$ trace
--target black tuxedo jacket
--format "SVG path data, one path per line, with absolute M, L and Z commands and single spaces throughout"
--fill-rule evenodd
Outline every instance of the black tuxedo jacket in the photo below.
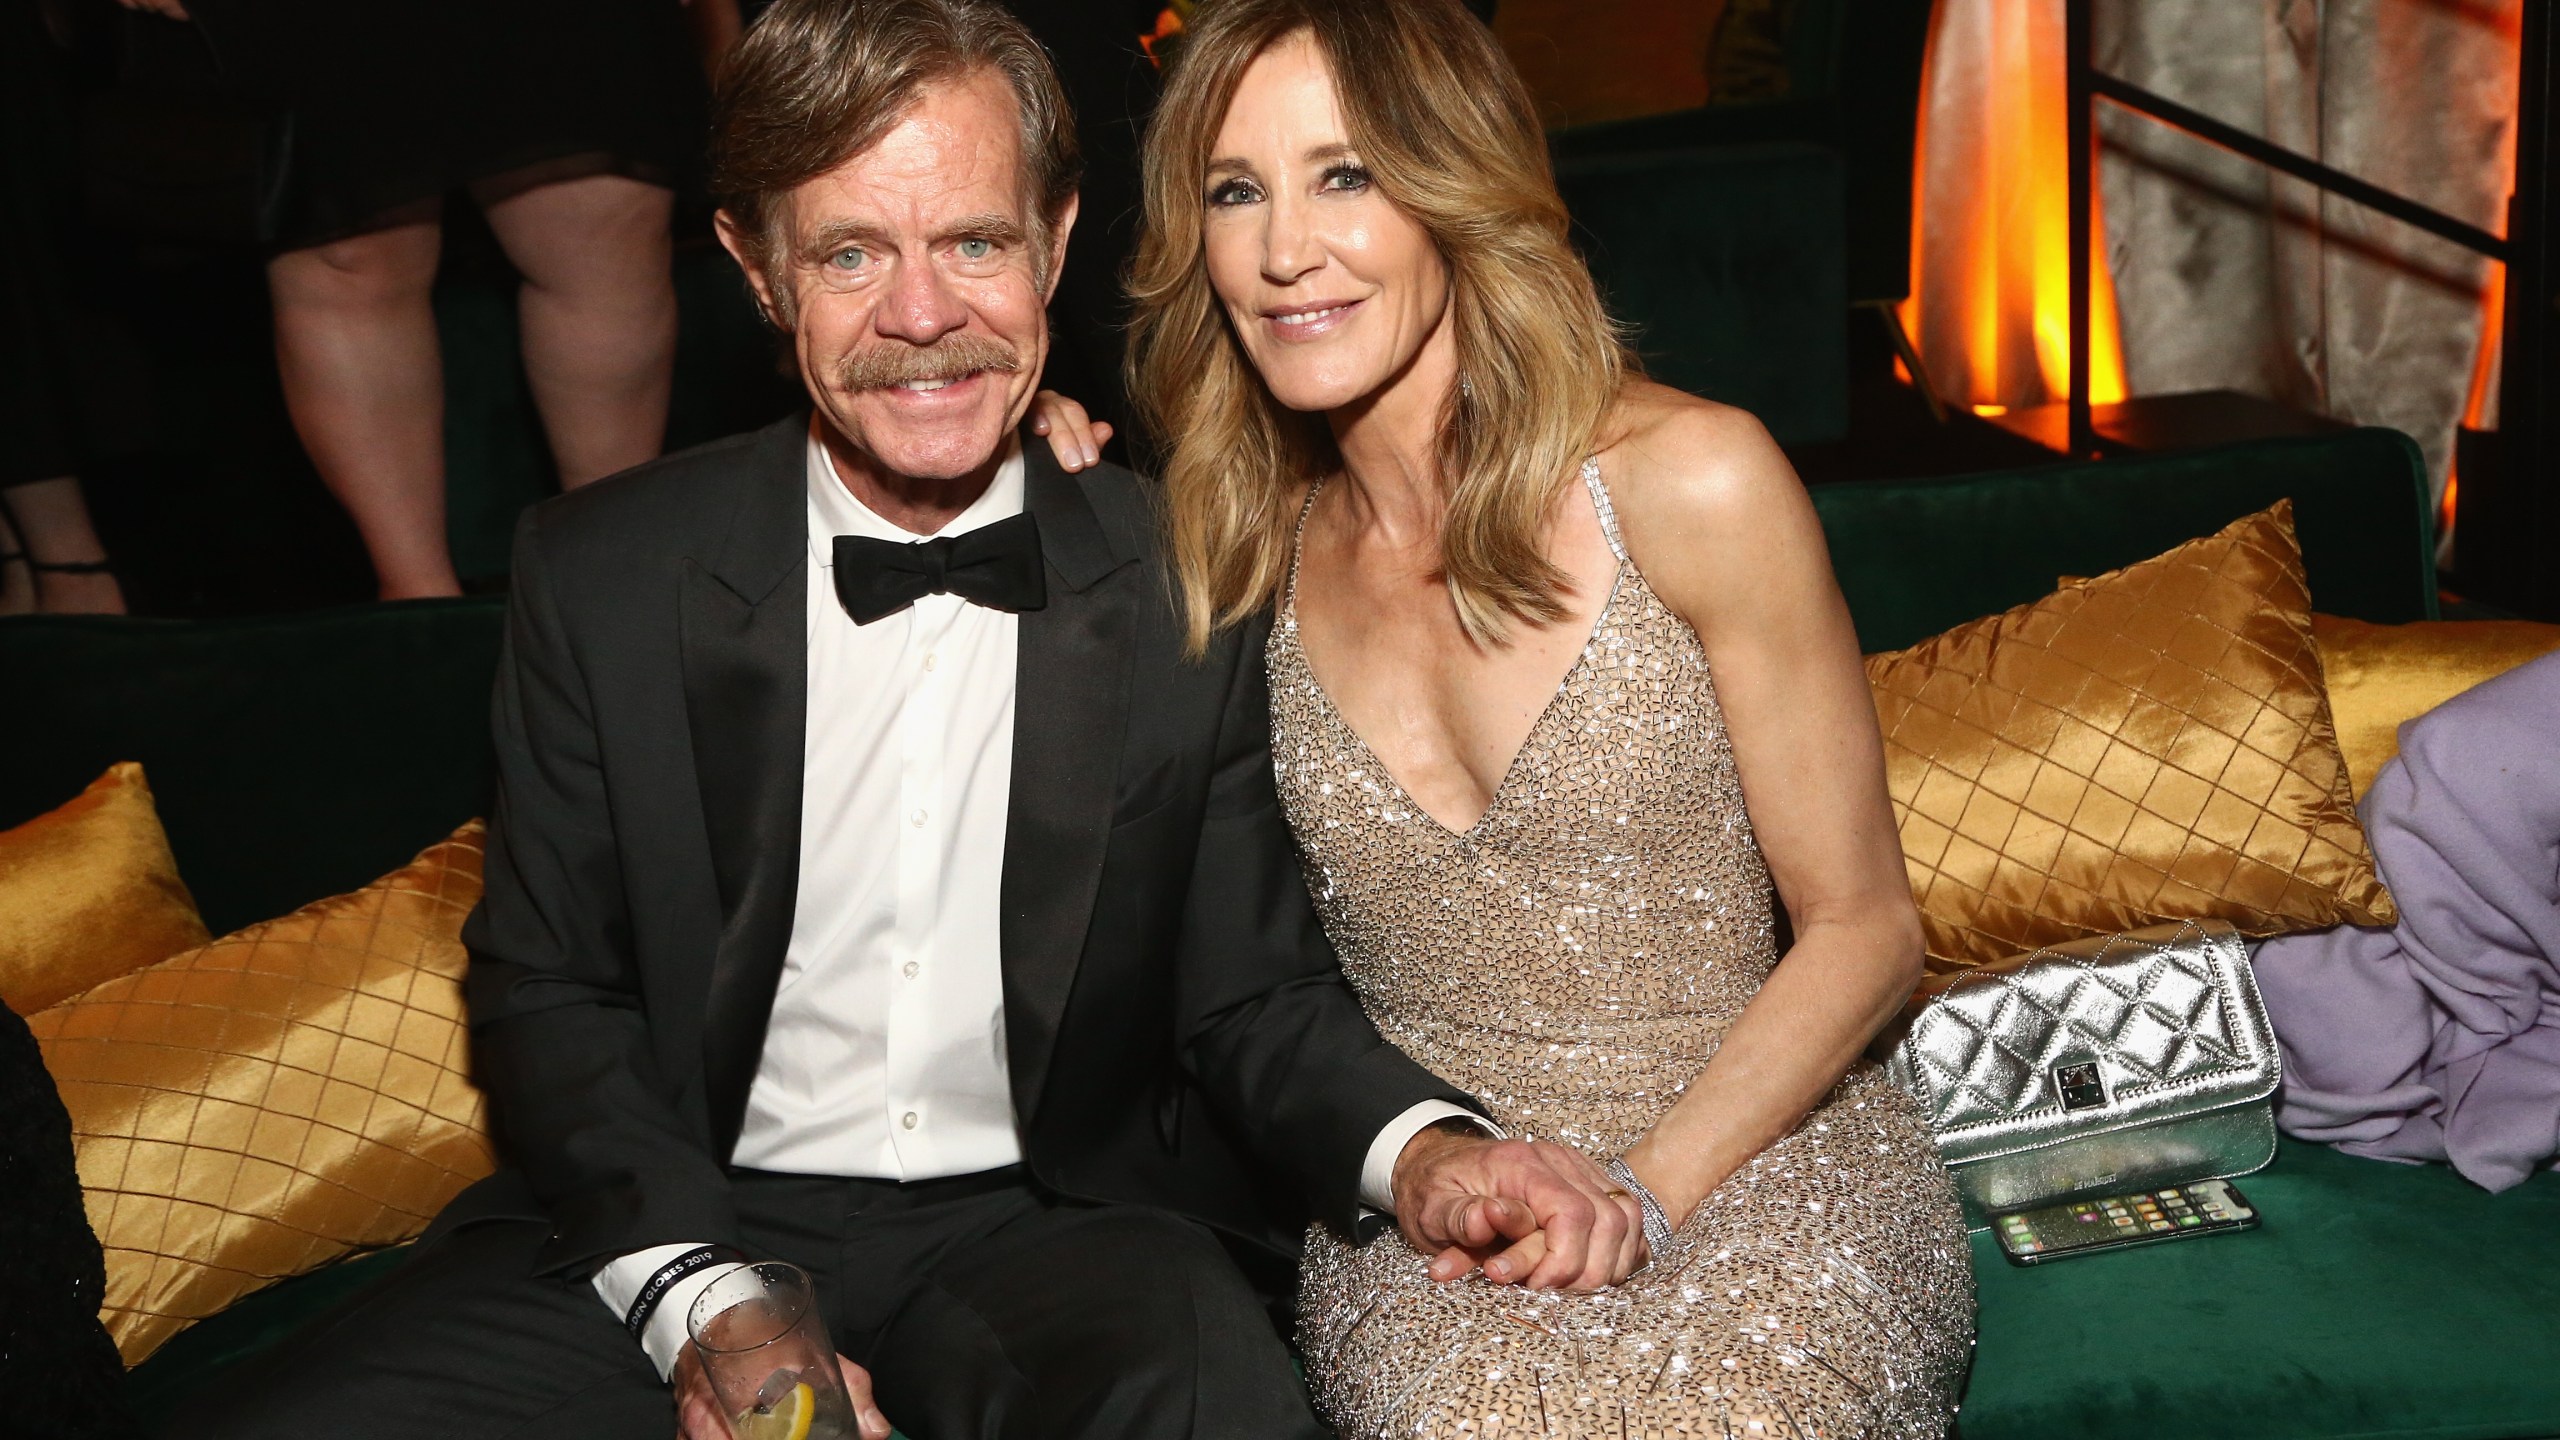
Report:
M 495 1213 L 542 1213 L 554 1226 L 544 1267 L 570 1273 L 643 1245 L 737 1239 L 726 1176 L 789 938 L 797 884 L 806 700 L 806 417 L 660 461 L 535 507 L 517 535 L 509 632 L 493 710 L 500 784 L 483 900 L 465 927 L 474 1056 L 511 1169 L 458 1200 L 445 1225 Z M 1026 435 L 1026 507 L 1038 522 L 1050 598 L 1021 617 L 1012 785 L 1001 884 L 1001 956 L 1013 1101 L 1029 1170 L 1067 1196 L 1163 1206 L 1285 1251 L 1307 1203 L 1348 1227 L 1365 1150 L 1385 1123 L 1419 1100 L 1463 1098 L 1379 1038 L 1348 989 L 1312 913 L 1274 789 L 1260 626 L 1223 635 L 1203 662 L 1188 662 L 1146 490 L 1111 465 L 1070 477 Z

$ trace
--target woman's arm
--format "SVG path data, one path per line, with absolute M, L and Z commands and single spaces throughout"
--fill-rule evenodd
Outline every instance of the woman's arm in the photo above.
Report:
M 1831 573 L 1823 534 L 1804 488 L 1775 444 L 1748 414 L 1646 385 L 1629 396 L 1629 433 L 1604 458 L 1631 552 L 1655 591 L 1701 635 L 1736 758 L 1750 818 L 1796 939 L 1684 1097 L 1625 1158 L 1677 1222 L 1739 1167 L 1792 1129 L 1834 1085 L 1908 997 L 1921 974 L 1922 938 L 1885 787 L 1881 741 L 1848 610 Z

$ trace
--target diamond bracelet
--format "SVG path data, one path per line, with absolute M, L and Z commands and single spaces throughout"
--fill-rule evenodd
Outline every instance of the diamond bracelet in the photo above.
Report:
M 1648 1252 L 1648 1262 L 1665 1257 L 1674 1243 L 1675 1233 L 1664 1208 L 1653 1192 L 1639 1180 L 1621 1157 L 1614 1157 L 1602 1163 L 1602 1169 L 1637 1201 L 1642 1217 L 1642 1229 Z

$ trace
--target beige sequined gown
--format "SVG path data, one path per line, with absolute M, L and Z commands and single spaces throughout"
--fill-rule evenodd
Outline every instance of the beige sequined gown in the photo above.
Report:
M 1755 842 L 1701 642 L 1627 560 L 1595 461 L 1583 472 L 1618 564 L 1616 583 L 1587 644 L 1475 826 L 1454 834 L 1415 804 L 1330 703 L 1299 646 L 1292 584 L 1269 645 L 1278 784 L 1322 920 L 1369 1015 L 1391 1041 L 1476 1099 L 1514 1135 L 1554 1139 L 1605 1157 L 1639 1139 L 1700 1071 L 1775 962 L 1771 881 Z M 1731 1177 L 1684 1223 L 1679 1249 L 1614 1289 L 1581 1296 L 1427 1278 L 1424 1259 L 1392 1233 L 1358 1248 L 1321 1226 L 1308 1236 L 1298 1335 L 1321 1414 L 1342 1434 L 1362 1436 L 1940 1437 L 1948 1429 L 1969 1352 L 1973 1309 L 1967 1245 L 1956 1199 L 1914 1107 L 1871 1066 L 1861 1064 L 1802 1125 Z

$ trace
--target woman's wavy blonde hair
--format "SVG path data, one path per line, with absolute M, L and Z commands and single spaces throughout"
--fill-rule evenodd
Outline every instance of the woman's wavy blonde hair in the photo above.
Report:
M 1542 130 L 1526 88 L 1485 27 L 1454 0 L 1209 0 L 1184 35 L 1144 147 L 1144 229 L 1131 274 L 1137 310 L 1129 365 L 1132 395 L 1163 450 L 1161 471 L 1175 572 L 1195 653 L 1219 630 L 1274 602 L 1287 574 L 1297 504 L 1306 486 L 1341 463 L 1323 417 L 1282 408 L 1254 372 L 1210 284 L 1203 250 L 1207 160 L 1234 92 L 1251 61 L 1284 38 L 1306 32 L 1327 62 L 1349 136 L 1383 195 L 1428 232 L 1449 270 L 1459 372 L 1466 382 L 1449 398 L 1437 450 L 1446 499 L 1441 568 L 1463 628 L 1481 643 L 1500 643 L 1512 622 L 1542 623 L 1562 617 L 1566 576 L 1545 556 L 1540 539 L 1559 493 L 1576 477 L 1634 364 L 1568 237 L 1568 215 L 1555 187 Z

